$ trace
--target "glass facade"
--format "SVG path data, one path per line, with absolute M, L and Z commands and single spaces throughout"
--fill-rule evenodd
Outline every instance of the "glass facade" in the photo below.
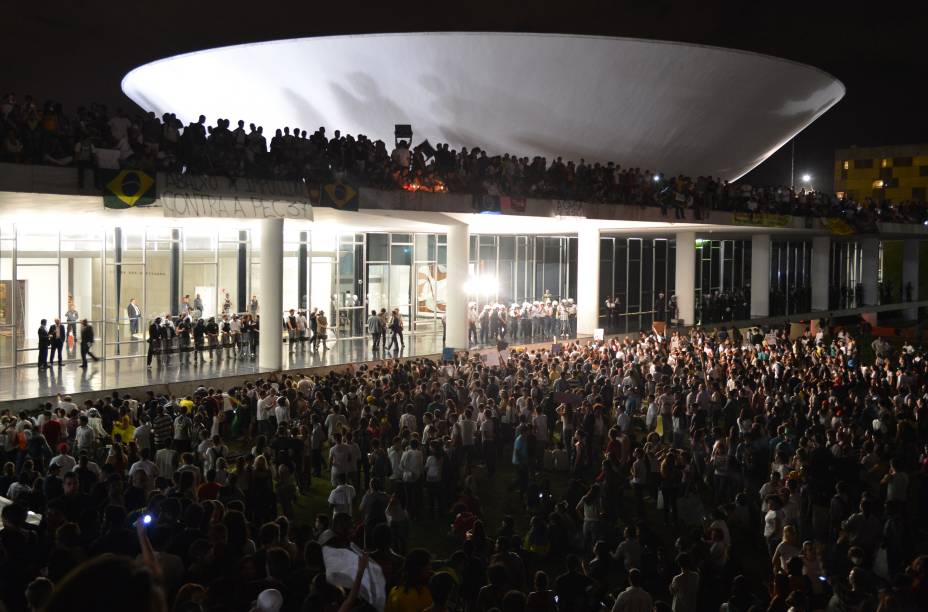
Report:
M 834 309 L 854 308 L 862 302 L 862 250 L 858 241 L 832 241 L 829 275 L 829 308 Z M 877 269 L 882 270 L 882 264 Z
M 618 236 L 600 238 L 600 321 L 603 328 L 616 333 L 628 333 L 648 328 L 652 325 L 657 295 L 663 293 L 668 299 L 674 292 L 674 284 L 676 260 L 675 240 L 663 238 L 642 238 Z M 612 297 L 617 304 L 615 315 L 611 317 L 605 308 L 606 300 Z
M 577 271 L 577 237 L 564 236 L 496 235 L 470 235 L 469 279 L 468 298 L 480 307 L 486 304 L 507 304 L 539 301 L 547 297 L 553 300 L 577 299 L 576 291 Z
M 702 324 L 750 318 L 751 240 L 720 240 L 698 239 L 695 242 L 696 253 L 695 272 L 695 299 L 696 319 Z
M 770 252 L 770 316 L 776 316 L 811 311 L 811 287 L 812 245 L 811 241 L 771 241 Z

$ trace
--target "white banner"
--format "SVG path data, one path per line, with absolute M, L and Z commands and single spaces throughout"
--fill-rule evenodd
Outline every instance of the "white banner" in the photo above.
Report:
M 313 216 L 307 186 L 301 181 L 256 180 L 243 178 L 233 179 L 228 178 L 158 173 L 158 203 L 164 208 L 164 217 L 220 217 L 254 219 L 282 218 L 312 220 Z
M 265 200 L 257 198 L 233 198 L 202 194 L 169 194 L 158 199 L 163 208 L 165 217 L 218 217 L 256 219 L 278 218 L 312 220 L 313 216 L 311 205 L 281 200 Z

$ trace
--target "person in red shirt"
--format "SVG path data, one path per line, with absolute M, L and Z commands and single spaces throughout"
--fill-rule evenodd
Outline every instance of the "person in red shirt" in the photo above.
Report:
M 198 501 L 202 502 L 206 500 L 214 500 L 218 499 L 219 490 L 222 488 L 216 481 L 216 469 L 209 469 L 206 474 L 206 481 L 198 487 L 197 492 Z
M 61 441 L 62 428 L 60 423 L 57 419 L 53 418 L 50 412 L 46 412 L 46 421 L 42 427 L 41 432 L 45 437 L 48 443 L 51 448 L 57 448 L 57 446 Z

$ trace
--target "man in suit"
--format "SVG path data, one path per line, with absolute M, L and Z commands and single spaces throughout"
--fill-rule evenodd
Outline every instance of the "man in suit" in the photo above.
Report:
M 161 319 L 159 316 L 150 324 L 148 334 L 147 368 L 150 368 L 155 351 L 159 349 L 164 331 L 161 326 Z
M 48 331 L 46 328 L 47 320 L 43 318 L 40 322 L 40 326 L 38 329 L 38 368 L 44 368 L 48 366 L 48 352 L 50 343 Z
M 87 356 L 92 357 L 94 361 L 98 361 L 98 359 L 91 351 L 94 340 L 94 331 L 87 319 L 81 319 L 81 328 L 80 349 L 82 361 L 81 368 L 87 368 Z
M 131 298 L 128 306 L 127 307 L 127 314 L 130 325 L 130 332 L 133 336 L 139 332 L 139 321 L 141 317 L 141 310 L 137 303 L 135 298 Z
M 55 354 L 57 351 L 58 359 L 58 365 L 62 366 L 62 352 L 67 334 L 66 327 L 61 322 L 59 318 L 55 318 L 54 324 L 49 330 L 50 354 L 49 362 L 54 364 L 55 358 Z

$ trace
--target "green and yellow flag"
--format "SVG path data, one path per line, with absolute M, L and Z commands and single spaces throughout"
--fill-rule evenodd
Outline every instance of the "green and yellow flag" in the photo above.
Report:
M 112 209 L 125 209 L 153 204 L 156 199 L 156 184 L 155 179 L 143 171 L 130 169 L 116 170 L 101 170 L 101 182 L 103 186 L 103 193 L 104 207 Z
M 350 184 L 339 181 L 323 185 L 320 194 L 320 205 L 348 211 L 359 211 L 359 194 L 358 189 Z

